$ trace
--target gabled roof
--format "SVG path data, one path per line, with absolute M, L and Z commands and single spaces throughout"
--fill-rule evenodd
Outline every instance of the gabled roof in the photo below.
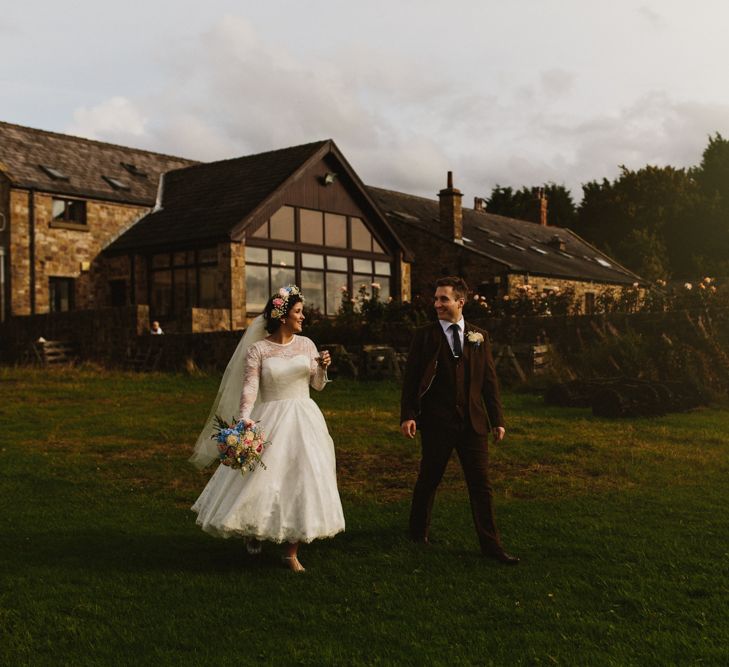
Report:
M 232 159 L 197 165 L 169 172 L 163 177 L 161 207 L 149 213 L 105 249 L 112 253 L 173 244 L 188 244 L 205 241 L 238 240 L 243 237 L 246 227 L 282 193 L 285 187 L 330 153 L 336 159 L 366 203 L 399 245 L 403 247 L 390 224 L 372 200 L 367 190 L 331 139 Z
M 610 283 L 631 284 L 642 279 L 591 245 L 567 228 L 540 225 L 535 223 L 471 209 L 463 208 L 463 249 L 502 264 L 509 273 L 526 273 L 575 280 L 586 280 Z M 441 242 L 456 243 L 453 239 L 441 235 L 439 229 L 440 201 L 369 186 L 370 193 L 393 226 L 405 236 L 408 230 L 431 235 Z M 564 250 L 559 250 L 557 238 L 564 243 Z
M 36 189 L 46 192 L 148 206 L 152 206 L 155 202 L 159 177 L 162 172 L 194 164 L 192 160 L 41 130 L 0 122 L 0 169 L 15 187 Z

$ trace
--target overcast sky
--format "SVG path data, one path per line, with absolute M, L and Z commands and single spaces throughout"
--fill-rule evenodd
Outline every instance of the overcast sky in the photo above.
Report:
M 0 14 L 0 120 L 204 160 L 233 157 L 332 137 L 366 183 L 432 197 L 444 184 L 449 169 L 470 207 L 474 195 L 487 196 L 494 185 L 535 185 L 550 181 L 567 184 L 579 199 L 581 182 L 616 176 L 620 163 L 635 168 L 648 164 L 697 165 L 709 135 L 718 131 L 729 137 L 729 3 L 724 0 L 609 0 L 454 0 L 435 2 L 428 0 L 235 0 L 76 0 L 69 2 L 28 0 L 5 4 Z

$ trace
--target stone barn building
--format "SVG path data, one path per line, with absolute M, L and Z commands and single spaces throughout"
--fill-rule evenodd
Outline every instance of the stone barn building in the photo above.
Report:
M 519 286 L 529 284 L 535 291 L 574 289 L 583 313 L 592 313 L 596 294 L 607 288 L 619 288 L 643 282 L 641 278 L 598 250 L 569 229 L 549 226 L 546 219 L 546 201 L 543 202 L 541 224 L 488 213 L 484 210 L 483 200 L 476 198 L 474 209 L 462 207 L 462 192 L 453 187 L 452 176 L 449 171 L 447 186 L 438 193 L 438 200 L 372 187 L 368 190 L 414 257 L 411 267 L 411 293 L 430 300 L 435 279 L 443 275 L 461 275 L 471 287 L 484 296 L 513 295 Z
M 108 275 L 118 281 L 128 277 L 130 294 L 135 303 L 149 303 L 151 318 L 161 321 L 166 331 L 201 331 L 242 328 L 262 310 L 271 292 L 288 282 L 300 285 L 307 298 L 307 305 L 334 316 L 341 303 L 343 289 L 352 292 L 361 283 L 380 283 L 382 298 L 409 299 L 409 254 L 367 190 L 332 140 L 325 141 L 174 170 L 163 175 L 157 207 L 104 249 L 103 259 Z
M 160 174 L 193 163 L 189 160 L 0 122 L 0 321 L 15 316 L 124 304 L 128 298 L 121 282 L 110 282 L 97 272 L 96 261 L 103 247 L 151 209 L 155 202 Z
M 430 299 L 437 276 L 458 273 L 483 294 L 506 295 L 527 283 L 537 290 L 573 287 L 589 313 L 597 291 L 641 282 L 639 278 L 568 230 L 489 214 L 477 200 L 473 209 L 462 208 L 462 196 L 450 179 L 436 200 L 364 185 L 332 140 L 323 141 L 205 164 L 185 159 L 0 122 L 0 317 L 7 317 L 123 306 L 149 306 L 149 316 L 160 321 L 167 332 L 192 332 L 242 328 L 261 311 L 269 294 L 280 285 L 297 282 L 307 295 L 308 304 L 329 316 L 336 314 L 344 290 L 354 294 L 361 283 L 379 283 L 381 297 L 408 300 L 415 294 Z

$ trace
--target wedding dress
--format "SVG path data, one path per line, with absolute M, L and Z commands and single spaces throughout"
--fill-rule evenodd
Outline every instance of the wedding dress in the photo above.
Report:
M 325 374 L 317 362 L 318 353 L 313 342 L 302 336 L 295 336 L 288 344 L 280 344 L 264 339 L 253 344 L 247 349 L 239 417 L 259 422 L 270 444 L 264 451 L 262 459 L 266 466 L 245 473 L 220 465 L 191 509 L 198 513 L 197 522 L 207 532 L 223 537 L 237 535 L 277 542 L 310 542 L 316 538 L 330 537 L 344 530 L 345 524 L 337 486 L 334 447 L 321 411 L 309 395 L 309 385 L 320 391 L 326 385 Z

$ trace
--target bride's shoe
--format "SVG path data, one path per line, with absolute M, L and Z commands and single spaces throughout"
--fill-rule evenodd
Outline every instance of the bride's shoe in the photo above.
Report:
M 260 555 L 262 551 L 262 542 L 254 538 L 247 539 L 245 544 L 246 550 L 248 554 L 253 556 Z
M 283 556 L 282 561 L 294 572 L 305 572 L 305 569 L 296 556 Z

